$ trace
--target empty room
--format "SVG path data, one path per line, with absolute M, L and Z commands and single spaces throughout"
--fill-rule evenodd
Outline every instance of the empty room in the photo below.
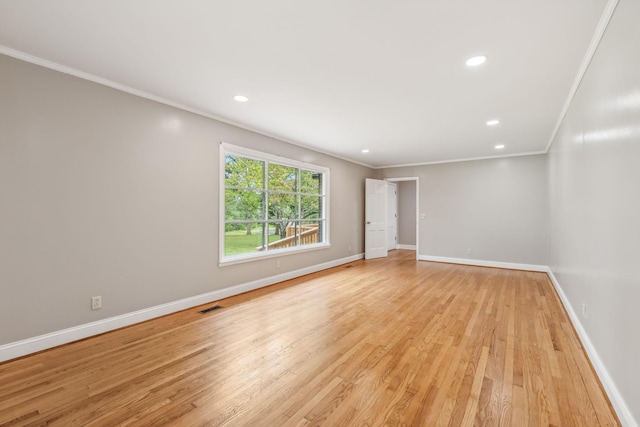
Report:
M 640 426 L 640 270 L 635 269 L 640 258 L 640 0 L 503 1 L 425 0 L 395 1 L 154 1 L 6 0 L 0 2 L 0 426 L 617 426 Z

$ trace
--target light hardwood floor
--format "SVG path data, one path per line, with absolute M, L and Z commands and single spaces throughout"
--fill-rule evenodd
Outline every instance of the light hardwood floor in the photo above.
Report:
M 217 302 L 225 308 L 201 315 L 198 310 L 214 304 L 188 310 L 0 365 L 0 426 L 58 425 L 63 426 L 198 426 L 202 425 L 257 426 L 350 425 L 459 426 L 608 426 L 619 425 L 546 274 L 415 261 L 414 252 L 397 250 L 386 259 L 360 261 Z

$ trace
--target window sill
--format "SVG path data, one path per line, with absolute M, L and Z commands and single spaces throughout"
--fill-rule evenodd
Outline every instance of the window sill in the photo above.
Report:
M 289 255 L 314 251 L 323 249 L 327 249 L 332 246 L 328 243 L 321 244 L 311 245 L 303 248 L 285 249 L 266 254 L 254 254 L 242 255 L 231 257 L 227 257 L 219 260 L 219 267 L 223 267 L 233 265 L 257 261 Z

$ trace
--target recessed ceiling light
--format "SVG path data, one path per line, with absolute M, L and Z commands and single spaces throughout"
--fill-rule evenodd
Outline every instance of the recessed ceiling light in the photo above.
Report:
M 466 61 L 466 65 L 472 67 L 474 67 L 482 64 L 486 61 L 487 57 L 480 55 L 482 56 L 477 56 L 470 58 Z
M 369 149 L 362 149 L 361 152 L 364 153 L 369 153 Z
M 503 144 L 498 144 L 497 146 L 496 144 L 494 148 L 499 150 L 504 148 L 506 146 Z
M 500 121 L 496 119 L 494 119 L 486 122 L 486 125 L 489 126 L 494 126 L 500 123 Z
M 233 98 L 234 100 L 238 102 L 242 102 L 243 103 L 248 101 L 248 98 L 246 96 L 242 95 L 235 95 Z

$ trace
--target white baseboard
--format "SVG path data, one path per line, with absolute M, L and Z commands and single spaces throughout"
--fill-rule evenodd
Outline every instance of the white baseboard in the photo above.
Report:
M 411 245 L 397 244 L 396 247 L 396 249 L 415 250 L 416 250 L 416 245 Z
M 352 256 L 261 279 L 227 288 L 206 293 L 117 316 L 18 341 L 6 344 L 0 346 L 0 362 L 9 360 L 110 331 L 172 313 L 232 296 L 312 273 L 355 261 L 363 258 L 365 254 L 358 254 Z
M 548 270 L 548 266 L 514 263 L 501 262 L 472 259 L 445 257 L 424 255 L 423 255 L 419 255 L 418 260 L 430 261 L 446 263 L 461 264 L 476 266 L 521 270 L 530 271 L 545 272 Z
M 608 371 L 599 356 L 580 320 L 570 303 L 567 297 L 551 269 L 547 267 L 546 271 L 570 319 L 589 358 L 622 425 L 626 427 L 639 427 L 638 423 L 634 418 L 630 410 L 616 386 Z

